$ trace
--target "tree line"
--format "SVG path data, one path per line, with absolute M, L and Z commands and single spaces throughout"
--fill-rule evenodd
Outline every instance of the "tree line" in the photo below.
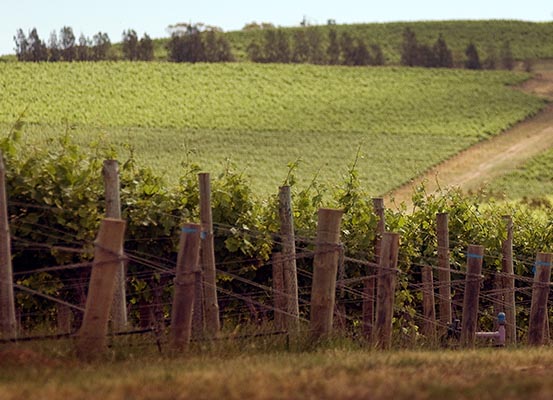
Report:
M 235 60 L 230 43 L 220 28 L 212 26 L 206 26 L 200 23 L 194 24 L 184 24 L 170 25 L 171 37 L 166 47 L 168 52 L 168 60 L 174 62 L 231 62 Z
M 248 59 L 253 62 L 264 63 L 306 63 L 322 65 L 374 66 L 387 64 L 381 46 L 377 43 L 369 43 L 361 37 L 354 37 L 347 31 L 340 33 L 330 24 L 326 38 L 321 27 L 304 25 L 293 30 L 277 28 L 267 23 L 251 23 L 244 27 L 244 31 L 263 31 L 248 46 L 246 50 Z M 77 39 L 71 27 L 65 26 L 59 32 L 53 31 L 50 35 L 48 42 L 43 41 L 34 27 L 26 36 L 21 28 L 14 37 L 17 60 L 36 62 L 42 61 L 57 62 L 118 60 L 149 61 L 155 60 L 153 40 L 145 33 L 140 40 L 135 30 L 129 29 L 123 32 L 120 53 L 114 51 L 108 33 L 99 32 L 90 38 L 83 34 Z M 514 69 L 515 62 L 508 40 L 503 43 L 498 54 L 495 48 L 486 49 L 487 58 L 481 60 L 475 44 L 470 42 L 464 51 L 465 59 L 456 63 L 452 53 L 441 33 L 432 45 L 419 42 L 414 31 L 405 27 L 402 36 L 400 64 L 404 66 L 438 68 L 464 67 L 468 69 Z M 220 28 L 199 23 L 182 23 L 168 27 L 171 35 L 165 46 L 167 51 L 167 60 L 173 62 L 231 62 L 236 60 L 229 40 Z M 524 65 L 528 71 L 532 67 L 528 60 Z
M 34 27 L 26 36 L 22 29 L 18 29 L 14 37 L 16 56 L 19 61 L 36 62 L 50 62 L 97 61 L 114 60 L 119 59 L 112 50 L 112 43 L 107 33 L 99 32 L 91 38 L 81 34 L 77 40 L 72 27 L 65 26 L 58 32 L 52 31 L 47 42 L 43 41 Z M 122 33 L 122 58 L 126 60 L 137 60 L 150 61 L 154 59 L 154 49 L 152 39 L 146 34 L 139 40 L 134 30 L 129 29 Z
M 403 32 L 403 39 L 401 51 L 401 65 L 413 67 L 414 66 L 436 68 L 453 68 L 455 65 L 452 53 L 448 47 L 441 33 L 435 43 L 431 46 L 419 43 L 414 32 L 410 28 L 406 28 Z M 487 56 L 485 60 L 481 61 L 476 45 L 470 41 L 464 52 L 466 59 L 462 65 L 468 69 L 491 69 L 502 68 L 511 70 L 515 67 L 515 62 L 509 42 L 505 41 L 502 45 L 498 56 L 496 49 L 492 48 L 487 50 Z M 525 61 L 525 68 L 529 70 L 529 62 Z
M 346 32 L 339 35 L 335 29 L 329 29 L 326 45 L 320 29 L 313 27 L 303 27 L 294 31 L 291 38 L 284 29 L 266 29 L 262 38 L 251 42 L 247 49 L 249 59 L 254 62 L 269 63 L 302 63 L 357 66 L 370 65 L 384 65 L 385 61 L 381 47 L 377 44 L 368 45 L 363 38 L 355 38 Z
M 382 50 L 379 44 L 373 43 L 369 47 L 363 38 L 353 37 L 347 32 L 338 33 L 334 28 L 329 28 L 327 40 L 323 40 L 321 30 L 314 27 L 306 27 L 295 30 L 292 35 L 283 29 L 277 29 L 268 24 L 257 25 L 248 24 L 248 30 L 265 30 L 263 37 L 251 42 L 247 49 L 249 61 L 264 63 L 302 63 L 357 66 L 370 65 L 385 65 L 386 61 Z M 487 58 L 481 62 L 475 43 L 470 42 L 465 49 L 465 58 L 464 62 L 455 63 L 453 55 L 441 33 L 432 45 L 421 43 L 417 40 L 416 35 L 410 28 L 405 28 L 400 53 L 400 65 L 412 67 L 445 68 L 463 67 L 469 69 L 492 69 L 501 68 L 512 70 L 516 64 L 508 41 L 504 42 L 498 55 L 495 49 L 491 48 L 487 50 Z M 528 60 L 525 64 L 526 70 L 530 68 Z

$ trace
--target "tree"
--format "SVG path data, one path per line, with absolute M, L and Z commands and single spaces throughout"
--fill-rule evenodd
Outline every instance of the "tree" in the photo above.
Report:
M 111 42 L 107 33 L 99 32 L 93 36 L 92 43 L 92 59 L 95 61 L 107 60 L 109 51 L 111 47 Z
M 441 34 L 440 34 L 433 46 L 432 52 L 433 52 L 435 64 L 434 66 L 440 68 L 453 68 L 453 59 L 451 50 L 448 47 L 445 40 Z
M 281 29 L 276 30 L 272 29 L 265 32 L 263 54 L 264 52 L 263 62 L 279 63 L 286 63 L 290 62 L 291 55 L 290 46 L 286 33 Z
M 76 57 L 76 50 L 75 46 L 76 40 L 75 36 L 71 27 L 65 26 L 60 30 L 60 43 L 62 59 L 65 61 L 70 62 L 74 61 Z
M 142 61 L 152 61 L 154 58 L 154 49 L 153 42 L 149 35 L 145 33 L 138 43 L 138 59 Z
M 18 61 L 29 61 L 29 43 L 25 34 L 22 29 L 18 29 L 16 35 L 14 36 L 14 40 L 16 45 L 15 49 Z
M 277 61 L 279 62 L 286 63 L 290 62 L 291 56 L 291 52 L 289 40 L 287 35 L 283 29 L 277 30 L 276 39 Z
M 57 35 L 56 31 L 52 31 L 50 35 L 49 42 L 48 41 L 49 55 L 49 59 L 47 59 L 51 62 L 56 62 L 60 61 L 61 57 L 61 52 L 59 46 Z
M 357 38 L 355 41 L 352 64 L 358 66 L 363 66 L 370 65 L 372 62 L 371 56 L 365 43 L 363 39 Z
M 356 47 L 353 39 L 348 32 L 344 32 L 341 37 L 340 44 L 342 56 L 342 63 L 345 65 L 354 65 L 355 60 L 356 56 Z
M 371 45 L 371 57 L 372 61 L 371 64 L 377 66 L 381 66 L 385 64 L 385 60 L 384 55 L 381 48 L 378 44 L 375 44 Z
M 216 29 L 211 29 L 202 33 L 203 44 L 205 55 L 205 61 L 210 62 L 227 62 L 234 61 L 234 57 L 231 50 L 230 44 L 224 35 Z
M 48 61 L 48 53 L 46 45 L 42 41 L 39 36 L 36 28 L 33 28 L 29 34 L 28 39 L 28 61 L 38 62 L 43 61 Z
M 467 58 L 465 63 L 465 67 L 468 69 L 480 69 L 482 68 L 480 62 L 478 53 L 475 45 L 471 42 L 467 47 L 465 51 L 465 54 Z
M 275 28 L 274 24 L 265 22 L 263 22 L 259 24 L 257 22 L 253 21 L 253 22 L 247 24 L 241 29 L 244 31 L 251 31 L 260 30 L 273 29 Z
M 416 64 L 413 65 L 429 68 L 436 67 L 436 60 L 435 55 L 432 48 L 425 44 L 418 44 L 417 49 Z
M 401 64 L 405 66 L 415 66 L 419 65 L 419 56 L 418 58 L 419 48 L 415 33 L 409 28 L 405 28 L 403 34 L 403 38 L 401 56 Z
M 242 27 L 242 31 L 251 31 L 260 30 L 261 28 L 261 27 L 257 22 L 253 21 L 253 22 L 245 24 L 243 28 Z
M 248 56 L 251 61 L 256 62 L 264 62 L 264 57 L 262 45 L 257 41 L 254 40 L 248 45 L 247 50 Z
M 89 48 L 89 39 L 86 38 L 84 34 L 81 34 L 79 38 L 78 45 L 76 48 L 76 60 L 79 61 L 89 61 L 90 59 Z
M 317 65 L 325 64 L 326 60 L 325 55 L 323 48 L 323 42 L 321 32 L 318 28 L 313 26 L 314 27 L 308 27 L 306 31 L 307 38 L 309 45 L 310 50 L 309 53 L 309 62 L 313 64 L 319 64 Z
M 310 47 L 306 33 L 304 29 L 299 29 L 294 32 L 293 41 L 292 62 L 297 63 L 305 63 L 309 61 L 310 51 Z
M 177 26 L 173 26 L 173 32 L 170 40 L 167 46 L 169 60 L 175 62 L 200 62 L 205 61 L 205 47 L 201 35 L 200 35 L 203 24 L 180 24 Z
M 122 35 L 122 48 L 123 58 L 127 60 L 134 61 L 138 60 L 138 39 L 136 31 L 131 29 L 127 29 L 129 30 L 124 31 Z
M 329 43 L 327 49 L 327 55 L 328 63 L 332 65 L 336 65 L 340 63 L 340 55 L 341 51 L 340 44 L 336 30 L 334 28 L 330 28 L 328 35 L 328 39 Z
M 185 43 L 183 37 L 179 33 L 173 32 L 170 39 L 166 46 L 168 51 L 168 60 L 174 62 L 184 62 L 186 61 L 184 57 L 185 51 L 186 51 L 185 47 Z
M 503 68 L 509 70 L 513 70 L 515 65 L 515 61 L 514 59 L 509 41 L 504 41 L 500 51 L 500 56 L 501 64 Z
M 264 35 L 264 39 L 262 52 L 262 56 L 261 58 L 262 62 L 278 62 L 278 54 L 277 43 L 276 30 L 272 29 L 266 31 Z

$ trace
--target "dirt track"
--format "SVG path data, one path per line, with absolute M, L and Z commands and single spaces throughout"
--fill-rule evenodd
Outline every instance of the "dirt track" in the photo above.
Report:
M 553 146 L 553 104 L 549 104 L 546 108 L 535 117 L 521 123 L 501 134 L 471 147 L 453 157 L 434 167 L 427 172 L 386 195 L 387 204 L 393 196 L 397 205 L 403 201 L 409 203 L 413 188 L 424 181 L 428 191 L 432 192 L 441 187 L 460 187 L 464 190 L 476 189 L 495 178 L 514 170 L 530 158 Z M 548 99 L 553 101 L 553 70 L 544 68 L 538 70 L 534 78 L 521 85 L 520 89 Z

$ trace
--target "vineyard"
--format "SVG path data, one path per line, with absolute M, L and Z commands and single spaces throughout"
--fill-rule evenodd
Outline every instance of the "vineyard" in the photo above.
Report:
M 6 155 L 8 200 L 13 246 L 13 265 L 20 291 L 16 296 L 22 329 L 32 331 L 40 324 L 52 324 L 56 317 L 55 304 L 38 300 L 32 291 L 60 297 L 70 302 L 83 301 L 87 269 L 71 271 L 71 265 L 86 264 L 92 255 L 93 241 L 104 213 L 104 196 L 100 171 L 103 158 L 115 156 L 100 150 L 86 154 L 66 138 L 59 149 L 40 149 L 23 152 L 20 144 L 11 140 L 4 142 L 3 149 Z M 456 191 L 443 192 L 440 196 L 427 195 L 421 187 L 413 196 L 414 210 L 386 210 L 386 230 L 400 233 L 401 239 L 398 267 L 401 272 L 395 307 L 398 314 L 393 326 L 410 340 L 418 336 L 420 301 L 416 289 L 423 265 L 436 265 L 438 246 L 435 219 L 437 213 L 450 213 L 449 234 L 452 270 L 463 276 L 467 245 L 476 243 L 485 246 L 484 269 L 492 281 L 485 281 L 484 286 L 493 285 L 494 274 L 501 266 L 502 243 L 505 238 L 503 215 L 511 215 L 514 221 L 513 244 L 515 272 L 522 279 L 519 302 L 528 301 L 524 278 L 532 275 L 532 260 L 537 252 L 551 251 L 553 244 L 548 208 L 533 209 L 521 204 L 490 204 L 480 207 L 475 198 L 465 197 Z M 221 316 L 231 325 L 242 318 L 248 320 L 268 317 L 263 309 L 271 298 L 266 288 L 272 284 L 271 255 L 282 246 L 275 195 L 261 200 L 255 196 L 242 175 L 230 169 L 213 181 L 212 197 L 215 249 L 220 287 L 224 294 L 220 305 L 226 312 Z M 200 199 L 196 168 L 191 166 L 181 178 L 179 186 L 170 190 L 162 185 L 162 180 L 148 169 L 140 169 L 133 159 L 121 162 L 121 200 L 122 216 L 127 222 L 125 252 L 129 257 L 128 298 L 133 310 L 130 317 L 137 325 L 143 316 L 141 309 L 164 305 L 171 291 L 155 292 L 167 285 L 176 257 L 178 234 L 183 222 L 198 220 Z M 294 226 L 299 254 L 312 255 L 318 211 L 323 205 L 344 209 L 340 236 L 346 259 L 339 279 L 360 283 L 367 272 L 365 262 L 374 258 L 379 217 L 365 188 L 360 185 L 356 169 L 352 164 L 348 179 L 324 199 L 324 187 L 315 182 L 306 190 L 293 189 Z M 360 293 L 357 288 L 341 293 L 345 313 L 350 316 L 344 323 L 354 332 L 360 330 L 358 305 L 354 300 Z M 298 265 L 302 272 L 298 277 L 298 287 L 308 289 L 312 271 L 311 261 L 299 257 Z M 520 329 L 525 333 L 528 310 L 519 310 Z M 489 312 L 481 314 L 483 326 L 491 322 Z M 289 183 L 296 182 L 295 169 L 290 169 Z M 262 312 L 262 317 L 252 312 L 252 304 Z M 488 297 L 483 304 L 494 305 Z M 253 293 L 250 284 L 258 287 Z
M 467 279 L 468 244 L 484 244 L 481 297 L 478 315 L 479 329 L 493 330 L 495 306 L 508 304 L 498 298 L 497 281 L 502 279 L 502 244 L 507 237 L 503 215 L 512 215 L 517 329 L 519 344 L 529 340 L 532 269 L 536 252 L 552 251 L 551 208 L 511 204 L 478 205 L 478 199 L 451 190 L 432 197 L 421 188 L 413 194 L 414 210 L 385 210 L 385 229 L 401 233 L 392 328 L 393 346 L 448 350 L 375 352 L 363 337 L 361 301 L 368 298 L 363 289 L 363 278 L 375 254 L 379 216 L 366 190 L 359 182 L 355 165 L 350 165 L 348 177 L 324 200 L 320 193 L 325 188 L 315 181 L 307 191 L 292 184 L 297 180 L 294 167 L 290 171 L 296 240 L 300 329 L 304 336 L 311 308 L 310 293 L 314 270 L 316 216 L 318 207 L 331 206 L 344 210 L 340 231 L 341 258 L 336 290 L 335 336 L 317 346 L 305 336 L 287 338 L 276 325 L 274 254 L 286 243 L 279 229 L 278 204 L 274 195 L 260 201 L 241 174 L 229 169 L 214 178 L 211 193 L 218 295 L 222 327 L 219 340 L 204 340 L 197 331 L 186 355 L 178 358 L 170 350 L 168 337 L 178 236 L 184 221 L 199 221 L 200 190 L 195 166 L 187 167 L 177 187 L 166 188 L 158 175 L 134 161 L 97 148 L 87 152 L 67 138 L 51 148 L 28 148 L 18 141 L 20 126 L 16 126 L 1 146 L 5 155 L 18 327 L 20 345 L 0 344 L 0 396 L 11 400 L 31 396 L 96 398 L 100 396 L 145 398 L 184 397 L 272 398 L 277 391 L 287 398 L 304 393 L 323 398 L 355 398 L 361 396 L 412 398 L 414 388 L 422 398 L 467 397 L 507 398 L 530 393 L 539 396 L 552 390 L 540 366 L 551 361 L 550 350 L 486 350 L 461 352 L 450 350 L 456 344 L 435 344 L 424 327 L 429 320 L 423 313 L 421 275 L 423 269 L 438 264 L 439 241 L 435 221 L 437 212 L 449 214 L 449 249 L 451 260 L 452 311 L 457 318 L 463 311 L 461 302 Z M 93 241 L 107 207 L 101 176 L 102 162 L 107 156 L 120 158 L 122 216 L 128 223 L 123 247 L 127 269 L 127 295 L 131 336 L 110 336 L 108 353 L 101 363 L 86 364 L 75 361 L 72 335 L 81 323 L 83 297 L 90 274 Z M 389 373 L 406 375 L 396 386 Z M 62 318 L 62 305 L 74 310 Z M 436 301 L 440 287 L 436 269 Z M 434 329 L 445 328 L 437 320 Z
M 99 141 L 122 152 L 130 146 L 136 159 L 164 174 L 172 184 L 177 183 L 181 162 L 199 162 L 202 168 L 221 171 L 229 159 L 252 179 L 254 187 L 265 195 L 285 179 L 288 163 L 301 159 L 298 172 L 304 184 L 317 176 L 320 181 L 333 184 L 340 181 L 359 150 L 361 156 L 357 163 L 361 180 L 370 186 L 373 194 L 383 193 L 472 144 L 493 135 L 534 114 L 543 106 L 542 100 L 508 88 L 526 79 L 528 75 L 503 72 L 474 72 L 449 70 L 322 67 L 303 65 L 208 64 L 180 65 L 164 63 L 126 63 L 14 64 L 0 64 L 0 121 L 6 129 L 26 110 L 22 118 L 27 124 L 24 140 L 30 144 L 47 144 L 51 138 L 68 134 L 85 147 L 92 141 Z
M 474 274 L 468 270 L 474 244 L 482 245 L 479 304 L 477 296 L 476 329 L 495 335 L 497 310 L 510 308 L 517 318 L 506 321 L 519 344 L 532 343 L 535 292 L 534 271 L 547 264 L 535 254 L 553 251 L 550 203 L 497 203 L 449 189 L 431 195 L 421 186 L 412 195 L 412 209 L 392 202 L 377 210 L 371 196 L 388 190 L 435 163 L 538 112 L 545 102 L 510 88 L 528 77 L 513 73 L 389 69 L 319 68 L 310 66 L 122 64 L 0 65 L 0 122 L 8 134 L 0 144 L 5 160 L 14 283 L 16 346 L 9 339 L 0 344 L 0 397 L 10 399 L 34 397 L 132 398 L 261 398 L 315 396 L 319 398 L 413 398 L 414 388 L 421 398 L 513 398 L 523 394 L 546 398 L 552 388 L 540 366 L 551 363 L 550 350 L 513 349 L 513 336 L 508 337 L 509 350 L 450 351 L 465 343 L 444 334 L 449 331 L 438 306 L 444 286 L 450 287 L 453 319 L 464 316 L 464 297 Z M 98 249 L 105 250 L 99 234 L 100 222 L 108 212 L 108 193 L 103 184 L 102 169 L 107 159 L 119 159 L 121 218 L 127 222 L 118 263 L 124 263 L 128 324 L 121 330 L 113 321 L 102 361 L 89 365 L 76 359 L 86 317 L 88 284 L 94 268 L 105 278 L 108 265 L 95 259 Z M 207 293 L 194 287 L 194 312 L 186 354 L 175 352 L 172 346 L 177 317 L 173 296 L 191 277 L 202 283 L 198 270 L 182 279 L 182 237 L 202 216 L 201 171 L 212 170 L 211 199 L 215 283 L 208 287 L 216 291 L 221 329 L 215 337 L 206 334 Z M 397 287 L 391 292 L 390 347 L 416 350 L 377 353 L 365 329 L 378 321 L 366 323 L 365 301 L 378 303 L 378 296 L 367 291 L 366 281 L 378 257 L 381 228 L 401 235 L 396 266 L 382 267 L 397 276 Z M 297 313 L 281 305 L 283 289 L 277 286 L 277 254 L 285 251 L 287 237 L 281 232 L 278 186 L 291 185 L 298 302 Z M 332 333 L 327 340 L 317 341 L 310 335 L 317 256 L 332 252 L 336 265 Z M 343 210 L 338 243 L 321 251 L 317 216 L 322 206 Z M 440 262 L 444 247 L 436 223 L 437 214 L 449 216 L 448 249 L 452 281 L 442 283 Z M 512 273 L 504 273 L 505 214 L 512 216 Z M 434 269 L 433 293 L 439 318 L 427 315 L 428 283 L 422 276 Z M 513 279 L 514 309 L 502 295 L 506 278 Z M 491 347 L 494 342 L 484 338 L 475 347 Z M 294 319 L 297 331 L 282 323 Z M 399 384 L 389 376 L 404 376 Z M 547 343 L 546 329 L 538 329 Z M 545 296 L 546 311 L 553 308 Z

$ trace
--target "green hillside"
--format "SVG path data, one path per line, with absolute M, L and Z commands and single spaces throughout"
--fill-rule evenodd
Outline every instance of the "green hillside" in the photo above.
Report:
M 479 72 L 406 68 L 356 68 L 297 65 L 129 63 L 56 63 L 52 64 L 0 63 L 0 122 L 7 129 L 25 108 L 27 139 L 30 145 L 67 132 L 85 145 L 97 139 L 117 147 L 133 146 L 138 159 L 166 173 L 174 183 L 181 162 L 185 160 L 197 162 L 206 170 L 219 171 L 229 158 L 250 176 L 257 188 L 265 192 L 273 191 L 286 177 L 288 162 L 301 158 L 300 176 L 307 183 L 318 173 L 322 181 L 336 182 L 344 174 L 359 148 L 363 157 L 358 164 L 362 179 L 375 194 L 383 193 L 449 156 L 484 138 L 488 137 L 537 112 L 543 105 L 543 101 L 506 87 L 522 81 L 527 75 L 502 72 Z
M 441 33 L 453 52 L 455 61 L 460 64 L 465 57 L 464 52 L 469 42 L 474 42 L 482 59 L 486 58 L 491 50 L 498 54 L 504 41 L 510 42 L 514 57 L 518 60 L 553 58 L 553 22 L 545 22 L 541 23 L 509 20 L 482 20 L 478 21 L 432 21 L 356 24 L 350 25 L 314 26 L 306 29 L 314 29 L 320 32 L 325 48 L 327 44 L 329 30 L 334 29 L 340 34 L 347 32 L 354 37 L 363 38 L 369 44 L 380 44 L 388 64 L 399 64 L 403 30 L 408 27 L 415 32 L 420 42 L 432 45 Z M 253 40 L 262 40 L 264 33 L 261 29 L 256 31 L 231 31 L 226 34 L 239 61 L 247 59 L 246 49 Z M 168 39 L 158 39 L 156 43 L 156 55 L 158 59 L 166 59 L 165 45 Z M 295 31 L 307 28 L 293 27 L 283 27 L 284 31 L 288 33 L 291 38 Z

